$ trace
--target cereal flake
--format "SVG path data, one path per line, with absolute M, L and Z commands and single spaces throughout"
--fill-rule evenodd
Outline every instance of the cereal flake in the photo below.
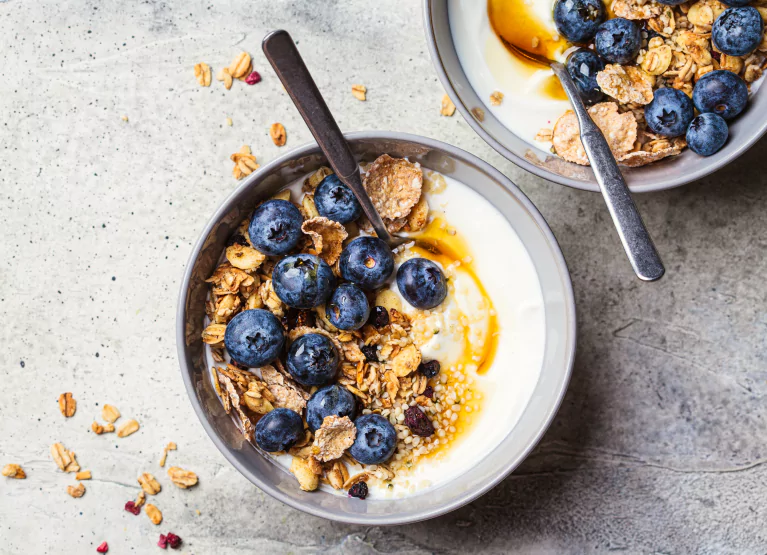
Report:
M 419 200 L 423 183 L 423 173 L 419 164 L 414 164 L 404 159 L 395 159 L 385 154 L 378 157 L 370 167 L 364 178 L 364 187 L 380 216 L 387 219 L 405 218 Z
M 637 136 L 637 123 L 633 112 L 618 113 L 618 105 L 612 102 L 603 102 L 590 107 L 588 111 L 595 123 L 603 133 L 616 158 L 620 158 L 632 149 Z M 569 110 L 558 119 L 555 125 L 553 135 L 553 145 L 557 154 L 568 161 L 584 165 L 590 165 L 580 139 L 580 133 L 577 118 L 573 111 Z
M 348 237 L 348 233 L 342 224 L 321 216 L 309 219 L 304 221 L 301 228 L 303 232 L 311 237 L 317 255 L 330 265 L 333 265 L 338 259 L 343 248 L 343 241 Z
M 347 416 L 339 417 L 335 415 L 331 415 L 324 418 L 322 425 L 316 432 L 313 447 L 314 457 L 321 462 L 328 462 L 340 458 L 349 447 L 353 444 L 356 437 L 356 428 L 354 424 Z
M 642 105 L 650 103 L 653 98 L 653 77 L 649 75 L 642 69 L 632 66 L 623 66 L 616 64 L 607 64 L 605 68 L 597 74 L 596 80 L 603 92 L 622 103 L 634 103 Z

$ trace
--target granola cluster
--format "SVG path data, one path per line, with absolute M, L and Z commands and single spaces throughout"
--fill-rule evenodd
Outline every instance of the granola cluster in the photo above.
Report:
M 755 52 L 745 56 L 729 56 L 718 51 L 710 37 L 715 19 L 728 7 L 717 0 L 690 1 L 676 6 L 663 5 L 652 0 L 613 0 L 611 9 L 616 16 L 635 21 L 642 26 L 643 45 L 632 65 L 609 64 L 597 74 L 597 84 L 611 100 L 592 106 L 589 110 L 595 122 L 605 135 L 616 157 L 621 164 L 633 167 L 645 165 L 670 156 L 678 155 L 687 146 L 684 137 L 668 138 L 652 133 L 645 124 L 644 107 L 654 99 L 654 91 L 664 87 L 676 88 L 691 97 L 695 83 L 705 74 L 715 70 L 729 70 L 742 77 L 749 87 L 762 76 L 767 60 L 767 36 L 763 36 L 762 42 Z M 569 110 L 561 116 L 552 129 L 541 129 L 535 139 L 541 141 L 552 141 L 552 151 L 568 161 L 583 165 L 588 163 L 579 135 L 579 129 L 574 113 Z M 760 7 L 758 1 L 756 6 L 763 18 L 767 16 L 767 7 Z
M 287 452 L 294 457 L 290 469 L 303 489 L 310 492 L 324 483 L 336 489 L 349 489 L 360 483 L 373 481 L 390 486 L 396 475 L 406 475 L 419 459 L 437 452 L 458 434 L 463 423 L 457 421 L 462 410 L 479 410 L 480 395 L 471 392 L 472 377 L 461 367 L 446 368 L 440 373 L 437 361 L 424 361 L 419 347 L 436 331 L 425 329 L 418 310 L 406 315 L 398 295 L 386 287 L 370 293 L 371 319 L 357 331 L 340 331 L 327 319 L 324 306 L 302 311 L 288 307 L 276 296 L 272 284 L 272 271 L 279 258 L 263 255 L 254 248 L 247 232 L 249 217 L 240 226 L 225 252 L 225 259 L 209 277 L 210 295 L 205 308 L 209 322 L 202 335 L 216 364 L 212 371 L 213 384 L 226 412 L 235 418 L 245 438 L 252 443 L 258 418 L 277 408 L 289 408 L 304 417 L 304 437 Z M 376 413 L 388 419 L 397 431 L 396 453 L 384 464 L 366 466 L 354 460 L 347 451 L 356 437 L 355 424 L 347 417 L 328 416 L 314 434 L 305 422 L 306 403 L 317 389 L 298 384 L 286 369 L 285 354 L 293 342 L 307 333 L 322 334 L 332 340 L 341 360 L 336 383 L 356 396 L 360 414 Z M 446 180 L 437 174 L 427 174 L 416 164 L 384 155 L 364 168 L 364 185 L 388 227 L 393 230 L 422 231 L 429 221 L 429 207 L 424 191 L 441 192 Z M 313 198 L 314 190 L 332 171 L 324 167 L 305 178 L 298 200 L 288 188 L 273 197 L 294 202 L 302 213 L 304 235 L 295 251 L 318 255 L 330 265 L 335 275 L 340 278 L 338 258 L 345 243 L 360 234 L 360 229 L 373 231 L 364 217 L 344 225 L 319 216 Z M 258 368 L 244 368 L 230 359 L 223 343 L 227 325 L 240 311 L 258 308 L 270 311 L 284 326 L 287 344 L 282 355 L 269 364 Z M 395 258 L 408 256 L 406 247 L 395 250 Z M 419 411 L 419 422 L 409 416 Z

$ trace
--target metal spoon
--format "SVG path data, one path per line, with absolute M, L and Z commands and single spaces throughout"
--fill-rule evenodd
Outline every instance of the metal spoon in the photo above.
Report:
M 577 117 L 579 124 L 581 141 L 625 251 L 636 274 L 643 281 L 654 281 L 660 279 L 665 272 L 665 268 L 642 219 L 631 197 L 629 190 L 611 150 L 601 131 L 591 118 L 575 84 L 565 66 L 561 63 L 543 58 L 538 54 L 527 51 L 518 45 L 506 43 L 522 56 L 542 64 L 549 65 L 560 81 Z
M 412 239 L 396 237 L 390 234 L 363 186 L 358 164 L 348 144 L 338 126 L 289 34 L 284 30 L 277 30 L 268 34 L 262 41 L 263 51 L 310 130 L 338 178 L 352 190 L 379 238 L 393 248 Z

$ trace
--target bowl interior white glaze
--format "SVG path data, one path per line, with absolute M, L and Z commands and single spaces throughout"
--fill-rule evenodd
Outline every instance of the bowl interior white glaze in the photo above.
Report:
M 206 226 L 192 253 L 182 285 L 177 316 L 177 339 L 182 375 L 194 408 L 208 434 L 227 459 L 247 478 L 266 492 L 289 505 L 317 516 L 350 523 L 371 524 L 399 524 L 431 518 L 464 505 L 490 489 L 516 467 L 535 445 L 552 420 L 566 389 L 574 359 L 576 330 L 574 300 L 568 271 L 556 241 L 541 215 L 519 189 L 499 172 L 472 155 L 443 143 L 411 135 L 377 132 L 367 132 L 346 135 L 359 161 L 371 161 L 383 153 L 410 159 L 466 184 L 489 200 L 508 220 L 529 252 L 539 276 L 545 304 L 546 338 L 544 362 L 532 396 L 519 421 L 496 448 L 470 471 L 444 486 L 434 488 L 402 500 L 382 500 L 371 498 L 364 502 L 320 491 L 308 493 L 301 491 L 295 478 L 276 465 L 245 440 L 217 398 L 207 370 L 200 336 L 204 323 L 204 303 L 208 288 L 204 281 L 212 272 L 227 241 L 242 219 L 257 202 L 269 196 L 291 181 L 326 164 L 324 156 L 315 144 L 300 147 L 269 164 L 251 176 L 223 203 Z
M 424 23 L 431 56 L 442 84 L 460 112 L 472 128 L 498 152 L 514 163 L 536 175 L 560 184 L 591 191 L 600 191 L 590 168 L 568 162 L 550 153 L 532 146 L 510 131 L 497 119 L 473 89 L 459 61 L 450 27 L 447 0 L 424 0 Z M 752 97 L 746 110 L 729 124 L 730 137 L 722 150 L 709 157 L 702 157 L 687 149 L 681 155 L 668 158 L 640 168 L 621 167 L 631 192 L 649 192 L 684 185 L 710 174 L 736 159 L 767 132 L 767 93 L 758 90 Z M 481 120 L 471 112 L 475 108 L 481 108 L 485 114 Z

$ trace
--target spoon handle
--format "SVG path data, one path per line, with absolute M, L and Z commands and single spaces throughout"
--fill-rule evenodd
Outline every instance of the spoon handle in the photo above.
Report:
M 644 281 L 654 281 L 660 279 L 665 271 L 663 264 L 644 223 L 634 203 L 622 174 L 607 142 L 600 130 L 591 118 L 582 100 L 575 84 L 563 64 L 554 62 L 550 65 L 561 83 L 575 111 L 580 127 L 580 137 L 588 158 L 625 251 L 637 276 Z
M 337 176 L 352 190 L 379 237 L 390 245 L 399 242 L 392 238 L 363 187 L 358 164 L 349 146 L 331 112 L 324 100 L 290 35 L 284 30 L 277 30 L 270 33 L 263 39 L 262 48 L 268 60 L 272 66 Z

